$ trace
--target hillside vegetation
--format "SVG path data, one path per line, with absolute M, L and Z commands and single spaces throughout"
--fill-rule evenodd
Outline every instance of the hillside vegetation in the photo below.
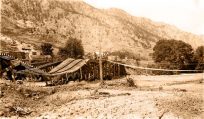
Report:
M 1 19 L 1 32 L 4 36 L 12 38 L 12 39 L 32 44 L 38 46 L 43 42 L 47 42 L 51 43 L 58 48 L 63 46 L 70 36 L 81 40 L 86 52 L 98 51 L 99 47 L 99 39 L 103 39 L 102 40 L 103 51 L 114 51 L 127 50 L 136 54 L 140 54 L 143 56 L 148 57 L 148 54 L 152 52 L 152 48 L 158 40 L 165 39 L 171 39 L 182 40 L 190 44 L 195 48 L 201 44 L 204 44 L 204 40 L 203 37 L 182 31 L 173 26 L 168 25 L 163 23 L 159 23 L 151 21 L 150 19 L 132 16 L 124 11 L 117 9 L 98 9 L 91 6 L 82 1 L 78 0 L 2 0 Z

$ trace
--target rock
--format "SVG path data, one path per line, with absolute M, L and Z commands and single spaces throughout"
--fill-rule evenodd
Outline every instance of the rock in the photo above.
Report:
M 2 111 L 0 111 L 0 116 L 3 116 L 4 114 L 4 112 Z
M 4 96 L 3 92 L 0 90 L 0 98 Z
M 23 81 L 17 81 L 17 84 L 23 84 Z
M 99 92 L 99 95 L 110 95 L 110 93 L 108 92 Z
M 136 86 L 133 79 L 131 78 L 127 78 L 127 83 L 129 87 L 136 87 Z
M 15 107 L 13 108 L 18 115 L 29 115 L 31 113 L 30 109 L 27 108 Z
M 35 96 L 37 96 L 37 94 L 38 93 L 34 92 L 32 93 L 32 97 Z
M 69 84 L 74 84 L 74 81 L 70 81 Z
M 16 91 L 21 92 L 21 88 L 19 86 L 16 90 Z
M 50 95 L 55 93 L 57 91 L 56 88 L 51 88 L 53 89 L 48 90 L 48 94 Z
M 30 94 L 27 93 L 23 95 L 27 96 L 25 97 L 30 97 Z
M 84 80 L 83 79 L 80 83 L 84 84 L 88 83 Z
M 159 91 L 163 90 L 163 86 L 159 86 Z
M 6 103 L 4 107 L 6 108 L 10 108 L 14 106 L 13 105 L 12 103 L 8 103 L 7 104 Z

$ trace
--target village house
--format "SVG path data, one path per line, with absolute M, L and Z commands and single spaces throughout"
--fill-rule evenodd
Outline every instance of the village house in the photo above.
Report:
M 19 43 L 17 46 L 17 47 L 20 52 L 24 52 L 26 55 L 26 59 L 32 60 L 32 59 L 40 56 L 41 55 L 41 51 L 37 50 L 35 50 L 33 46 L 29 44 L 23 43 Z

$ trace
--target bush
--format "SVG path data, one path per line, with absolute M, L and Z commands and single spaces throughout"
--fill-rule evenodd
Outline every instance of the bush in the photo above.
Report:
M 75 38 L 68 38 L 70 39 L 66 42 L 65 47 L 60 49 L 59 51 L 59 55 L 65 58 L 69 57 L 72 58 L 83 58 L 84 54 L 84 50 L 81 40 L 79 40 Z
M 41 50 L 43 55 L 48 55 L 53 56 L 53 51 L 52 44 L 48 43 L 43 43 L 41 46 Z

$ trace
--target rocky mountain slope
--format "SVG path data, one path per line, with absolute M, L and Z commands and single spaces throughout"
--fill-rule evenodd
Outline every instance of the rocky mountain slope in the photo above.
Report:
M 1 8 L 1 34 L 12 39 L 24 42 L 34 44 L 37 48 L 43 42 L 48 42 L 52 43 L 56 47 L 62 47 L 66 41 L 70 37 L 75 37 L 82 40 L 84 47 L 86 52 L 91 52 L 98 51 L 99 47 L 99 40 L 102 40 L 103 51 L 110 51 L 127 50 L 135 53 L 136 54 L 140 53 L 143 56 L 148 56 L 156 42 L 161 39 L 173 39 L 182 40 L 191 44 L 195 48 L 200 45 L 204 44 L 204 38 L 190 33 L 184 32 L 176 28 L 176 27 L 161 23 L 154 22 L 146 18 L 136 17 L 130 15 L 124 11 L 117 9 L 98 9 L 91 6 L 82 1 L 78 0 L 3 0 Z

